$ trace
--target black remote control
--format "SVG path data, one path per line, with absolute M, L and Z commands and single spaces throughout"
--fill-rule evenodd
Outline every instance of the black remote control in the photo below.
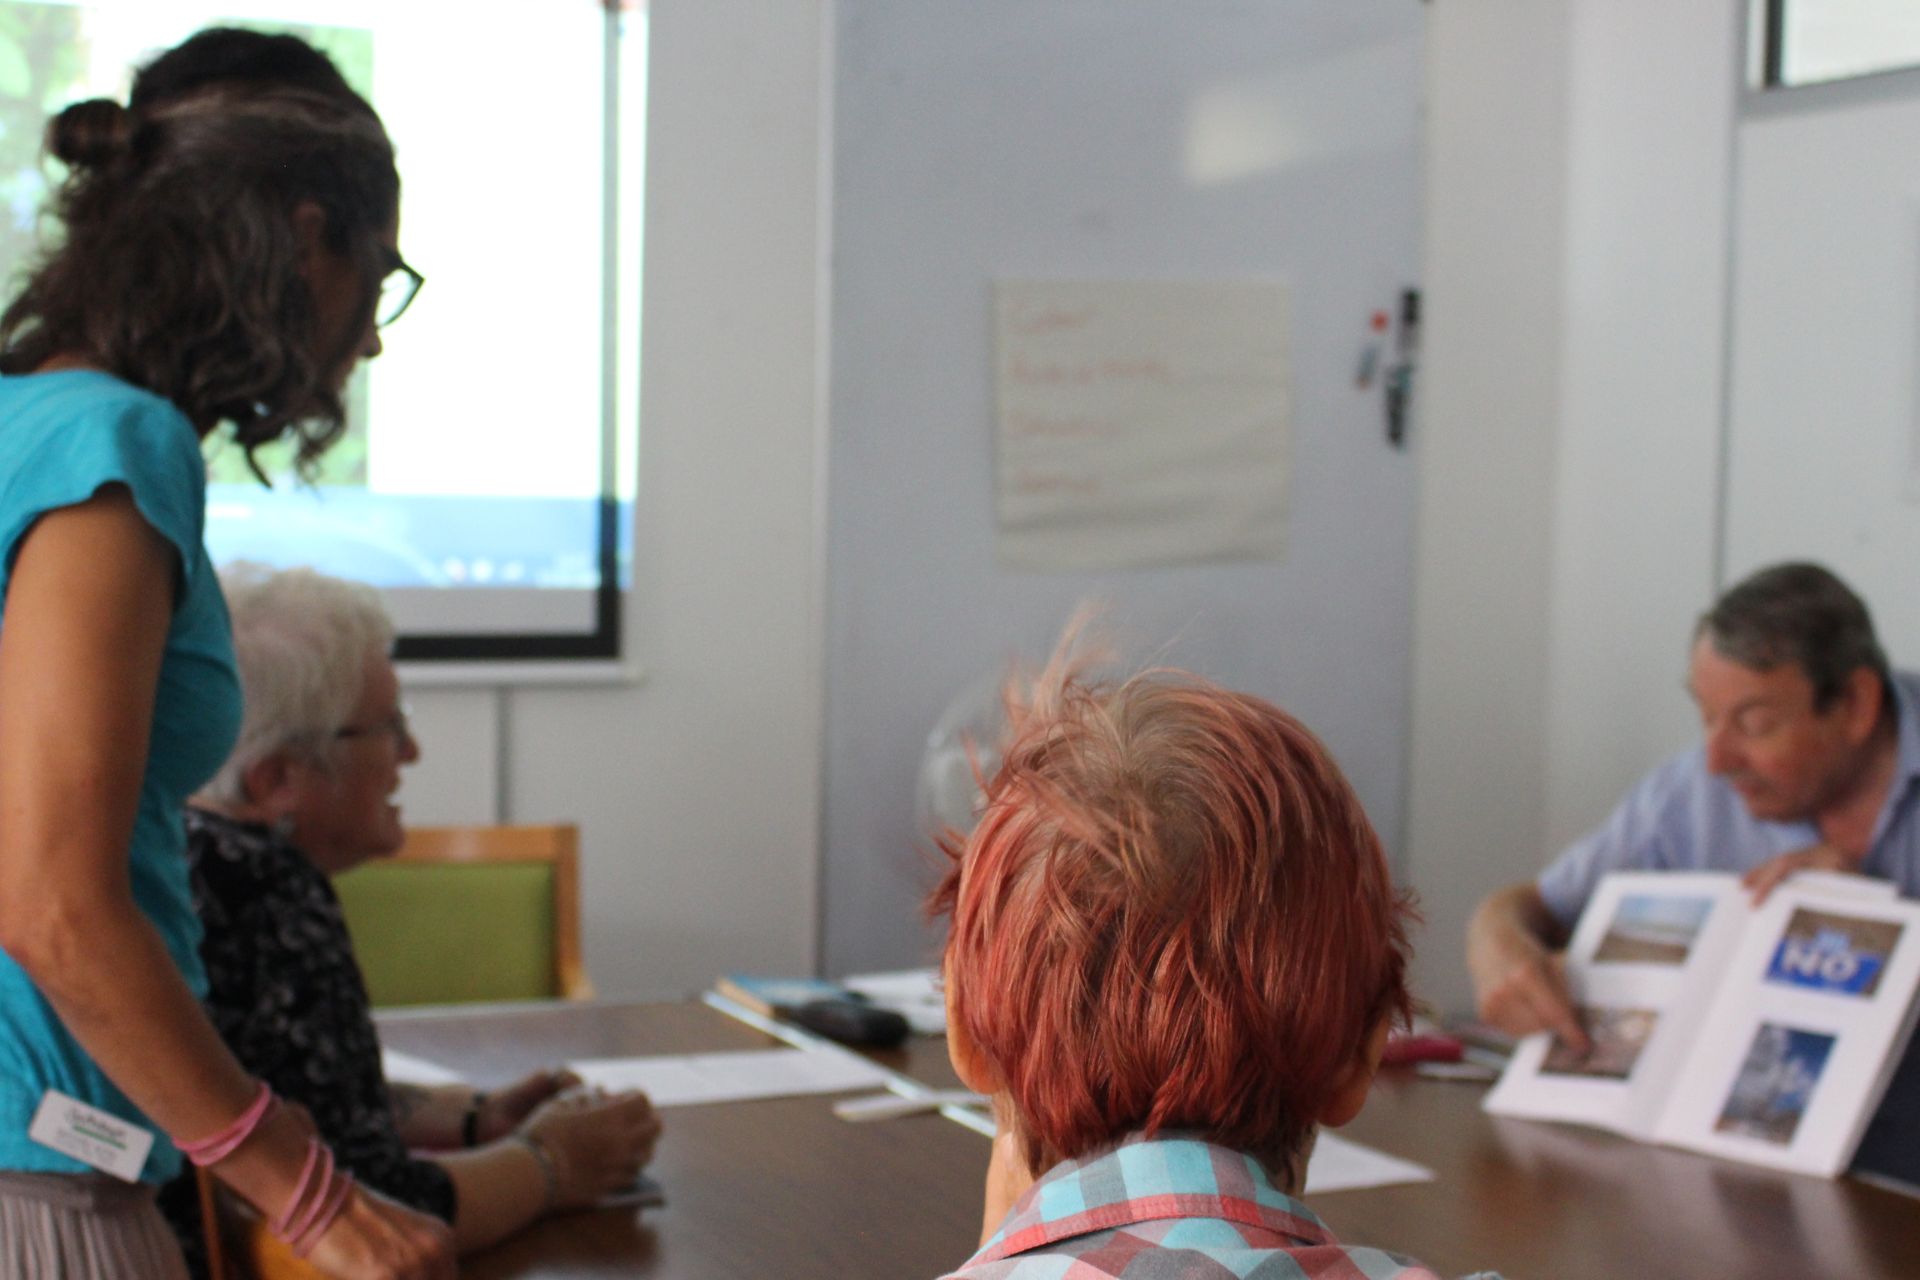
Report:
M 798 1025 L 825 1037 L 845 1044 L 889 1048 L 900 1044 L 909 1033 L 909 1023 L 900 1013 L 857 1001 L 828 999 L 809 1002 L 793 1010 L 789 1016 Z

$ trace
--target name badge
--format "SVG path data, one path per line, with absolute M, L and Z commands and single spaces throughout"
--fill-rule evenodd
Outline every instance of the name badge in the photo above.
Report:
M 27 1134 L 34 1141 L 130 1183 L 137 1181 L 154 1140 L 153 1133 L 76 1099 L 48 1089 L 31 1122 Z

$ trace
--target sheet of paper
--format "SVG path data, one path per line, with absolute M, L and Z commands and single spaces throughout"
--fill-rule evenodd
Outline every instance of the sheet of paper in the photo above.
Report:
M 1274 282 L 1002 280 L 995 286 L 997 557 L 1007 567 L 1034 570 L 1103 570 L 1227 560 L 1278 560 L 1285 556 L 1288 512 L 1290 383 L 1287 294 Z
M 895 1011 L 906 1017 L 914 1033 L 921 1035 L 940 1035 L 945 1033 L 945 999 L 937 981 L 937 971 L 934 967 L 902 971 L 852 975 L 842 980 L 842 985 L 864 996 L 875 1005 Z
M 1419 1164 L 1386 1154 L 1330 1133 L 1322 1132 L 1317 1139 L 1308 1166 L 1303 1193 L 1311 1195 L 1327 1192 L 1431 1181 L 1435 1177 L 1431 1170 Z
M 390 1082 L 402 1082 L 420 1085 L 431 1085 L 463 1083 L 463 1077 L 456 1072 L 433 1061 L 383 1046 L 381 1053 L 384 1077 Z
M 884 1086 L 889 1076 L 883 1069 L 854 1054 L 831 1048 L 815 1049 L 753 1050 L 723 1053 L 581 1060 L 569 1064 L 587 1085 L 613 1090 L 643 1089 L 657 1108 L 842 1091 Z

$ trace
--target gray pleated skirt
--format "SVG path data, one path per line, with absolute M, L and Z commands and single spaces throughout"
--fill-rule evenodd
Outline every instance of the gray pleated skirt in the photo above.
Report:
M 69 1176 L 0 1171 L 0 1274 L 11 1280 L 186 1280 L 187 1274 L 176 1239 L 155 1205 L 154 1187 L 126 1183 L 103 1174 Z

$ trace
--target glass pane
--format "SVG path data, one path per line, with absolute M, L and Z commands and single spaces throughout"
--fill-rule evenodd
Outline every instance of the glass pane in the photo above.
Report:
M 1785 6 L 1782 36 L 1781 83 L 1788 85 L 1815 83 L 1920 65 L 1920 0 L 1776 0 Z
M 71 101 L 100 94 L 125 99 L 130 67 L 208 24 L 294 31 L 326 51 L 380 112 L 396 145 L 404 186 L 400 253 L 430 281 L 395 325 L 381 331 L 384 356 L 362 366 L 348 387 L 349 433 L 326 457 L 313 489 L 292 481 L 284 453 L 261 457 L 275 487 L 264 491 L 237 450 L 209 441 L 209 544 L 215 558 L 308 564 L 385 587 L 403 631 L 568 632 L 593 629 L 604 499 L 619 499 L 622 534 L 628 526 L 637 417 L 641 143 L 644 137 L 645 8 L 635 5 L 620 16 L 619 166 L 608 171 L 608 15 L 592 0 L 524 6 L 450 6 L 442 0 L 112 0 L 75 4 L 0 0 L 0 195 L 0 270 L 14 287 L 48 226 L 40 214 L 59 169 L 38 154 L 43 119 Z M 607 262 L 608 216 L 615 217 L 616 262 Z

